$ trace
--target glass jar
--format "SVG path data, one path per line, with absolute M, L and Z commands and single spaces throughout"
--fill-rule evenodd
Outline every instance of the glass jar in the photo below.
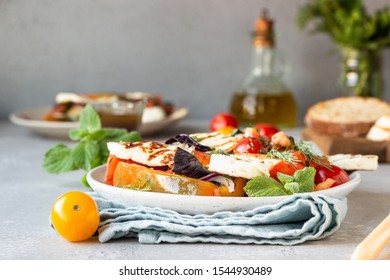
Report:
M 141 98 L 135 99 L 131 99 L 127 98 L 123 95 L 118 95 L 118 98 L 114 100 L 103 101 L 91 103 L 98 114 L 100 118 L 102 126 L 105 127 L 123 128 L 129 131 L 137 130 L 141 124 L 142 116 L 145 104 L 145 99 Z
M 341 47 L 342 59 L 340 81 L 344 95 L 349 96 L 373 97 L 382 98 L 383 96 L 383 84 L 382 75 L 381 58 L 382 54 L 381 50 L 358 49 L 349 47 Z

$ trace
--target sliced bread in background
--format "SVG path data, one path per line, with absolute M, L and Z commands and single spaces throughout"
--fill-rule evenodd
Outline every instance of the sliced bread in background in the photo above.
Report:
M 305 116 L 305 122 L 308 128 L 317 133 L 326 134 L 335 136 L 350 137 L 364 136 L 368 133 L 370 129 L 379 118 L 390 113 L 390 104 L 377 98 L 369 97 L 341 97 L 320 102 L 310 107 Z

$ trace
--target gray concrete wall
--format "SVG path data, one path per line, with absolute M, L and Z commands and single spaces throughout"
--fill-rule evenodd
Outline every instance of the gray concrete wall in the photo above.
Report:
M 158 93 L 180 106 L 190 107 L 190 118 L 207 118 L 220 111 L 226 111 L 232 91 L 237 87 L 248 71 L 251 51 L 250 36 L 254 21 L 262 7 L 267 7 L 276 21 L 278 36 L 278 46 L 288 60 L 291 70 L 285 77 L 285 81 L 296 96 L 302 117 L 308 106 L 320 100 L 340 95 L 337 84 L 339 55 L 327 53 L 335 46 L 326 35 L 310 36 L 298 30 L 295 23 L 295 17 L 299 6 L 307 0 L 275 1 L 257 0 L 115 0 L 0 0 L 0 118 L 5 120 L 12 111 L 27 107 L 50 105 L 58 92 L 65 91 L 83 92 L 104 91 L 147 91 Z M 390 51 L 384 53 L 384 73 L 386 84 L 385 100 L 390 100 Z M 371 0 L 366 2 L 370 11 L 388 4 L 388 0 Z

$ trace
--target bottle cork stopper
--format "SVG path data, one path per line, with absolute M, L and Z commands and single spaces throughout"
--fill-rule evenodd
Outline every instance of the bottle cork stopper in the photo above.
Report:
M 254 45 L 259 46 L 272 46 L 274 45 L 273 32 L 273 20 L 269 17 L 269 13 L 267 9 L 263 8 L 261 11 L 260 16 L 256 19 L 255 24 L 255 28 L 253 41 Z

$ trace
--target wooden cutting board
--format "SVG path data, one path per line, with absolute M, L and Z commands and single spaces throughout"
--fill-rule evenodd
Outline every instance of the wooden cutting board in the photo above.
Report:
M 349 138 L 322 134 L 317 133 L 305 127 L 302 132 L 302 139 L 307 141 L 311 141 L 315 143 L 318 147 L 324 154 L 329 155 L 341 153 L 346 154 L 362 154 L 367 155 L 369 154 L 378 155 L 379 159 L 378 158 L 379 162 L 390 162 L 390 141 L 378 142 L 369 140 L 363 137 L 353 137 Z

